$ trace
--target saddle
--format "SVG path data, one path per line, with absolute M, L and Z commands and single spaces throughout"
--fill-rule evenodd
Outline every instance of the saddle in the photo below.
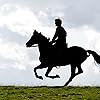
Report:
M 63 58 L 67 51 L 68 45 L 69 44 L 67 44 L 60 46 L 55 44 L 54 46 L 53 44 L 53 56 L 56 56 L 53 58 L 59 59 Z

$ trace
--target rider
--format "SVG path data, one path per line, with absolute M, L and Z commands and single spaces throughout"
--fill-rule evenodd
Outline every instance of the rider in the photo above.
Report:
M 53 43 L 55 42 L 55 47 L 59 54 L 60 52 L 60 55 L 62 51 L 63 53 L 63 49 L 64 51 L 67 46 L 66 43 L 66 37 L 67 33 L 63 27 L 61 26 L 62 22 L 62 20 L 58 18 L 59 19 L 55 19 L 55 25 L 57 26 L 55 34 L 52 40 L 52 44 Z

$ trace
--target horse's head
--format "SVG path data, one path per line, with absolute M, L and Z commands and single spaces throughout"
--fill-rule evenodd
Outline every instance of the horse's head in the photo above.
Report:
M 27 47 L 31 47 L 36 44 L 38 44 L 39 38 L 39 34 L 41 33 L 38 33 L 35 29 L 32 36 L 30 39 L 26 44 Z
M 30 39 L 26 44 L 27 47 L 31 47 L 35 45 L 35 44 L 39 44 L 44 43 L 42 44 L 46 43 L 45 44 L 48 42 L 49 44 L 49 40 L 44 36 L 40 33 L 38 33 L 35 29 L 32 36 Z

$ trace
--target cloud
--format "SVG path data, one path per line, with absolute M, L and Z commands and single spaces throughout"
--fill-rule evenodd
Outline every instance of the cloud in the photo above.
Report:
M 17 7 L 20 6 L 24 8 L 26 8 L 26 7 L 30 9 L 37 15 L 42 14 L 40 20 L 41 21 L 42 19 L 42 23 L 46 25 L 46 24 L 51 23 L 48 25 L 52 24 L 52 20 L 56 17 L 60 17 L 59 16 L 63 18 L 64 20 L 64 22 L 66 26 L 68 25 L 71 27 L 69 28 L 81 27 L 79 26 L 89 25 L 87 26 L 92 27 L 99 31 L 100 28 L 98 27 L 100 26 L 99 21 L 100 13 L 99 15 L 100 8 L 99 3 L 100 1 L 98 0 L 83 0 L 85 1 L 79 0 L 74 1 L 72 0 L 57 0 L 53 1 L 45 0 L 41 1 L 37 0 L 38 1 L 34 0 L 25 1 L 21 0 L 14 0 L 16 1 L 11 0 L 7 1 L 9 0 L 4 0 L 0 3 L 3 5 L 3 4 L 8 5 L 12 5 L 12 8 L 17 5 Z M 46 17 L 42 17 L 42 15 L 46 15 Z M 4 5 L 2 9 L 6 8 Z
M 38 21 L 33 12 L 32 12 L 28 9 L 27 8 L 25 9 L 20 7 L 16 5 L 15 7 L 10 4 L 6 4 L 2 6 L 1 5 L 0 20 L 0 57 L 1 61 L 0 62 L 1 68 L 8 68 L 12 67 L 17 68 L 21 70 L 22 69 L 26 69 L 27 66 L 31 64 L 32 61 L 36 61 L 39 54 L 37 53 L 37 56 L 35 52 L 37 51 L 38 52 L 37 49 L 32 50 L 34 52 L 33 55 L 34 56 L 30 56 L 33 54 L 30 54 L 31 50 L 29 52 L 27 52 L 27 47 L 26 49 L 25 44 L 28 39 L 28 38 L 31 29 L 33 32 L 33 27 L 35 28 L 39 28 L 40 26 L 39 22 Z M 15 8 L 12 10 L 10 9 Z
M 24 35 L 26 34 L 22 32 L 25 32 L 26 30 L 26 32 L 30 30 L 34 27 L 35 28 L 40 27 L 39 24 L 39 23 L 33 12 L 32 12 L 29 10 L 24 8 L 24 9 L 19 7 L 15 9 L 17 10 L 14 12 L 13 11 L 9 13 L 5 16 L 4 14 L 3 16 L 4 11 L 1 12 L 0 21 L 0 23 L 1 21 L 0 26 L 2 26 L 6 25 L 8 29 L 9 29 L 13 32 L 17 32 L 22 34 L 20 35 Z M 10 10 L 10 6 L 6 6 L 9 8 Z
M 66 0 L 66 2 L 67 6 L 65 10 L 65 14 L 64 18 L 65 18 L 67 23 L 72 27 L 77 27 L 85 25 L 89 25 L 87 26 L 92 27 L 99 31 L 99 27 L 97 26 L 100 26 L 99 23 L 99 17 L 100 13 L 99 15 L 100 8 L 99 3 L 100 1 L 98 0 L 91 0 L 93 1 L 89 0 L 83 0 L 85 1 L 80 0 L 72 1 L 72 0 L 68 2 L 68 5 Z

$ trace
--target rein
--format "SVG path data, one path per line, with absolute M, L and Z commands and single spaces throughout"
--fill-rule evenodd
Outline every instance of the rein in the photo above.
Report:
M 37 47 L 39 45 L 33 45 L 30 47 Z

